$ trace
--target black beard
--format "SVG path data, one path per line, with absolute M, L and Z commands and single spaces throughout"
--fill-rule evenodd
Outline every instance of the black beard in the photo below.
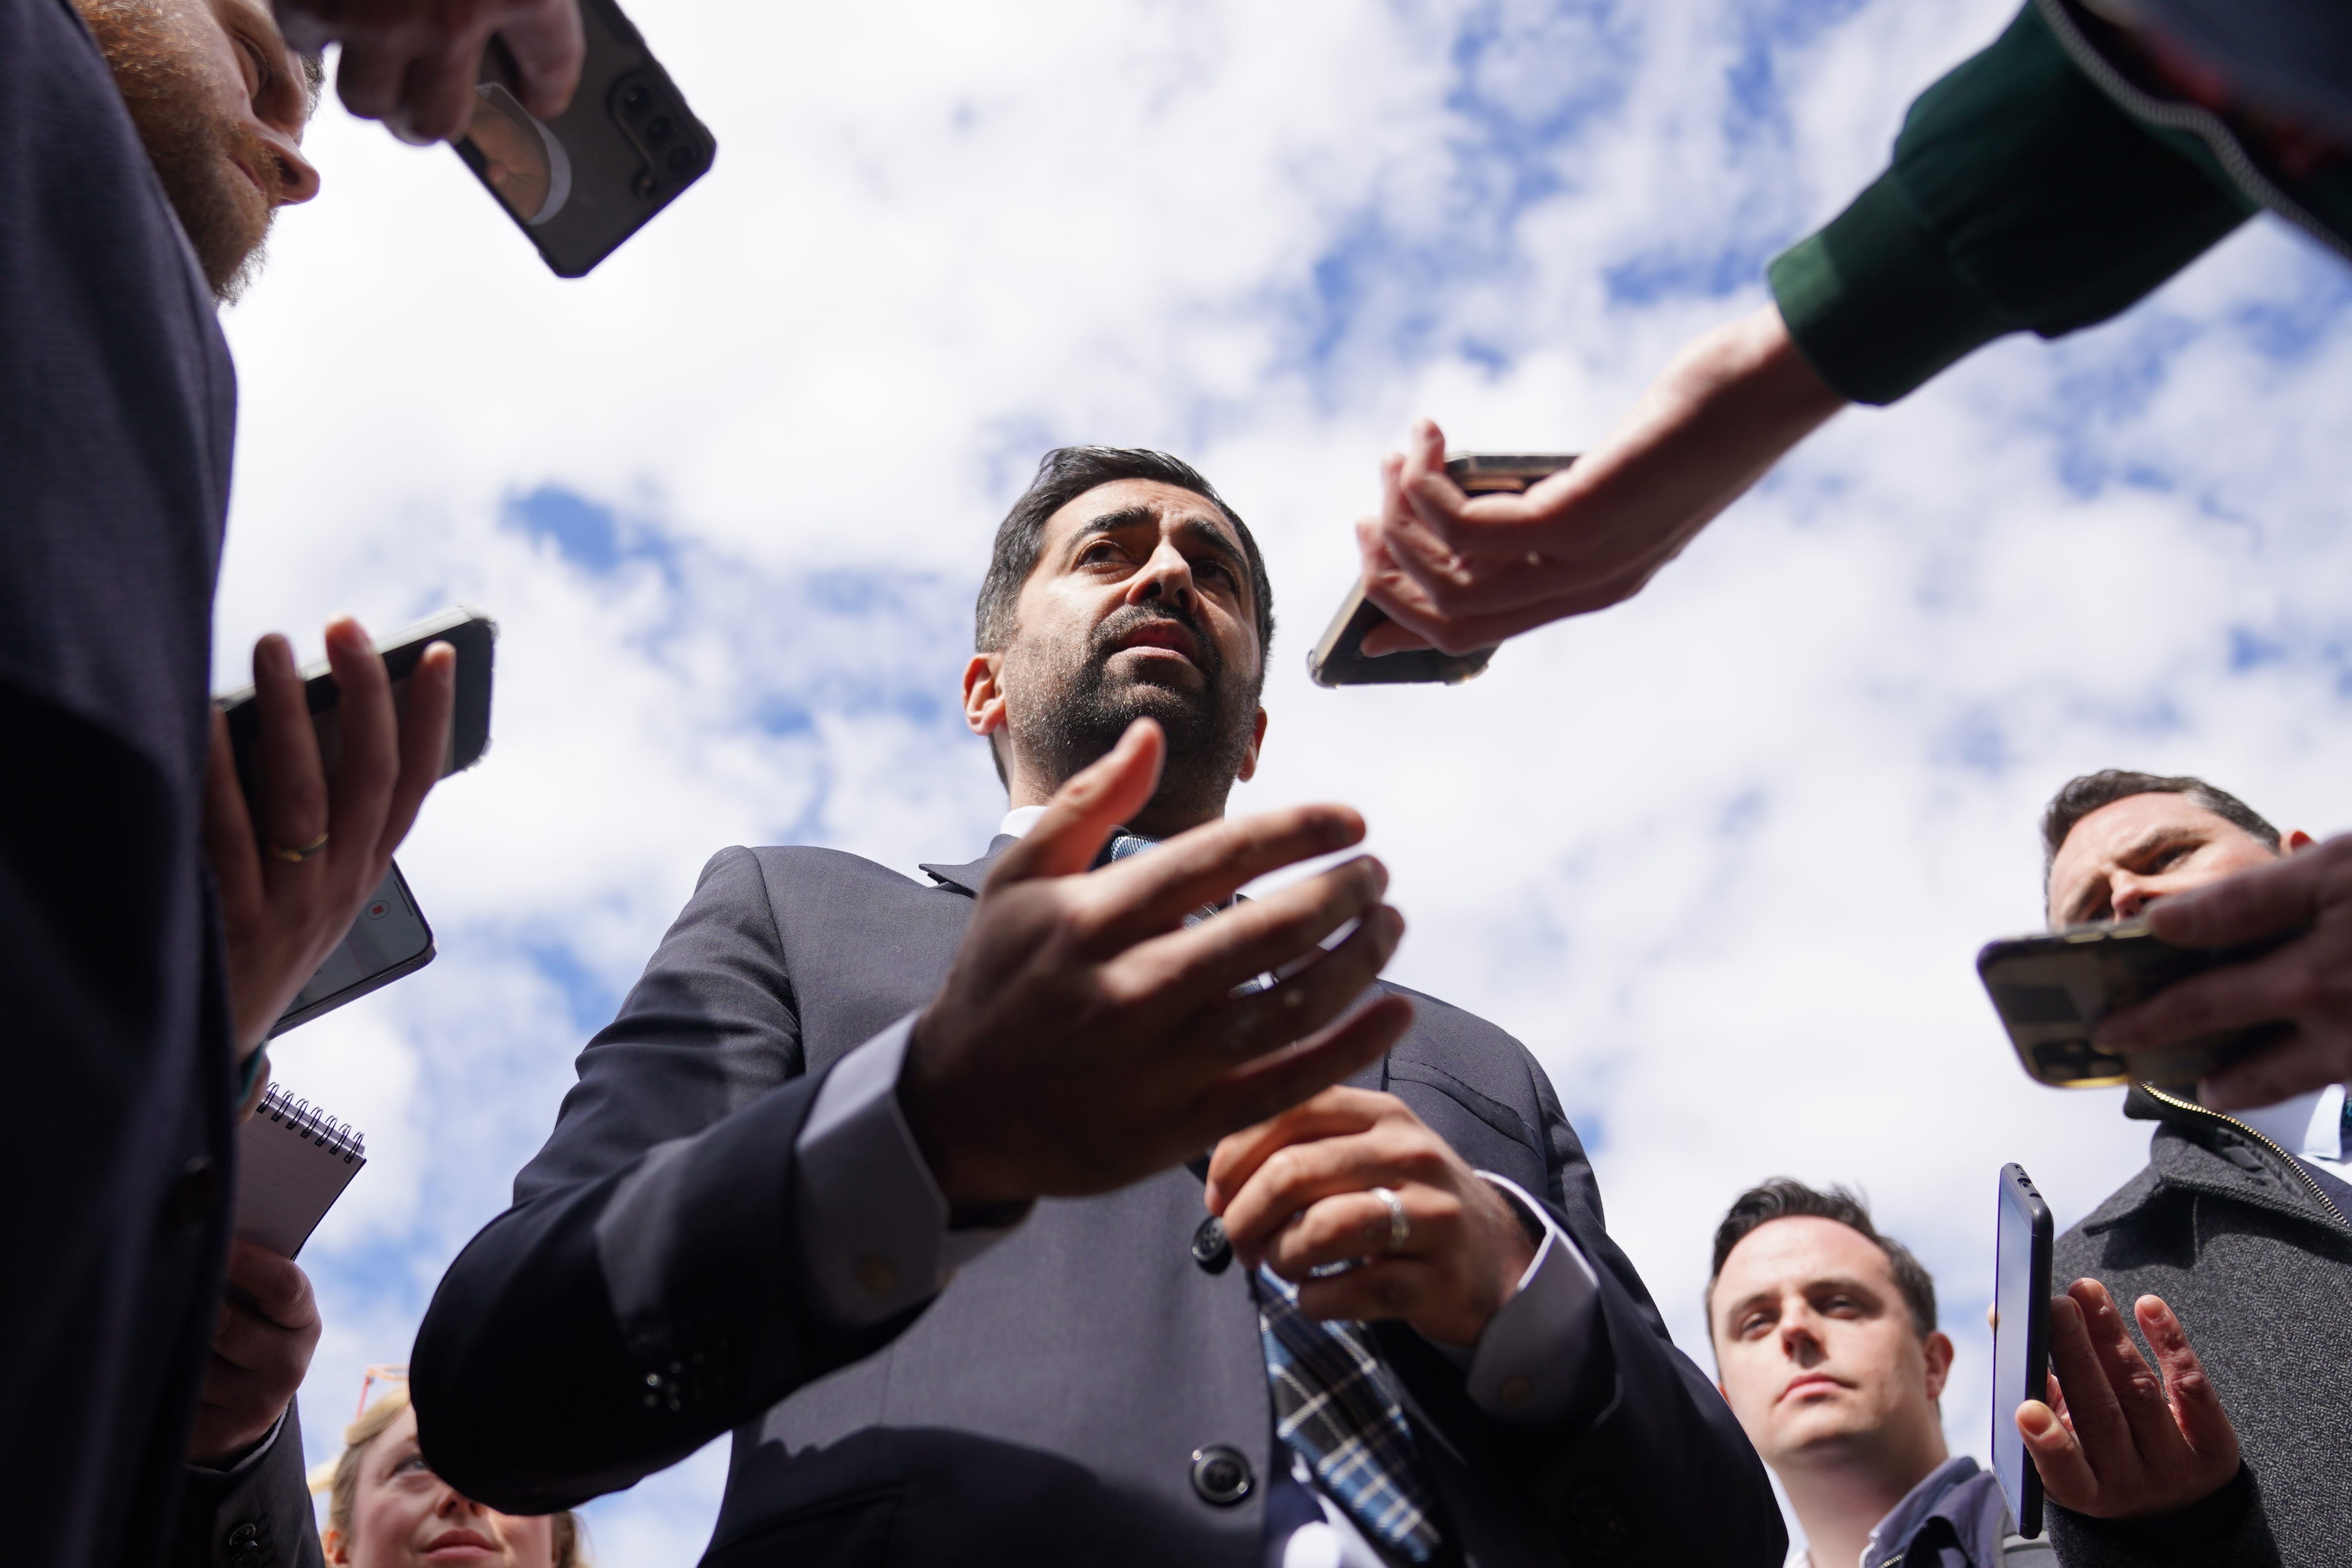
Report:
M 1167 739 L 1167 755 L 1158 790 L 1150 804 L 1128 825 L 1141 830 L 1158 824 L 1194 822 L 1219 815 L 1253 739 L 1263 672 L 1233 676 L 1196 615 L 1177 605 L 1129 605 L 1113 613 L 1096 629 L 1082 661 L 1057 683 L 1039 682 L 1051 689 L 1029 714 L 1019 748 L 1051 789 L 1108 753 L 1137 718 L 1150 717 L 1160 723 Z M 1198 690 L 1129 679 L 1115 689 L 1108 665 L 1123 639 L 1141 626 L 1171 621 L 1191 635 L 1202 680 Z

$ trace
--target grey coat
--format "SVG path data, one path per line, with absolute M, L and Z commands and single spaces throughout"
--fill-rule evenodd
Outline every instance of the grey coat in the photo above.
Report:
M 2352 1560 L 2352 1228 L 2342 1207 L 2280 1146 L 2231 1119 L 2144 1085 L 2130 1091 L 2126 1114 L 2158 1121 L 2147 1167 L 2056 1243 L 2053 1288 L 2085 1276 L 2100 1279 L 2125 1310 L 2142 1293 L 2161 1296 L 2181 1321 L 2238 1432 L 2247 1468 L 2239 1481 L 2206 1504 L 2137 1531 L 2102 1524 L 2053 1507 L 2051 1528 L 2064 1562 L 2078 1568 L 2128 1563 L 2339 1565 Z

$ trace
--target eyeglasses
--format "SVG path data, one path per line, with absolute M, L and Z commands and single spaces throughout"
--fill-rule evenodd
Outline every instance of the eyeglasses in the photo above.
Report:
M 408 1379 L 408 1367 L 406 1363 L 383 1363 L 370 1365 L 364 1369 L 363 1378 L 354 1418 L 364 1413 L 368 1406 L 370 1390 L 376 1384 L 405 1384 Z

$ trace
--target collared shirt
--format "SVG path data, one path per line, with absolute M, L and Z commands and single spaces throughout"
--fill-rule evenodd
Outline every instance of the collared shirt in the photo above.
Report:
M 2017 1537 L 1995 1480 L 1969 1456 L 1951 1458 L 1919 1481 L 1871 1531 L 1855 1568 L 1894 1568 L 1907 1557 L 1930 1524 L 1942 1521 L 1931 1548 L 1939 1557 L 1956 1547 L 1973 1568 L 2056 1568 L 2055 1549 L 2045 1537 L 2029 1542 Z M 1808 1547 L 1793 1546 L 1786 1561 L 1787 1568 L 1817 1568 Z
M 950 1227 L 950 1209 L 904 1119 L 895 1091 L 916 1015 L 909 1015 L 844 1056 L 820 1089 L 794 1147 L 797 1229 L 809 1271 L 828 1313 L 845 1328 L 877 1323 L 944 1289 L 957 1269 L 1012 1233 L 1009 1228 Z M 1496 1310 L 1475 1347 L 1435 1347 L 1465 1371 L 1465 1390 L 1475 1404 L 1499 1421 L 1532 1424 L 1557 1417 L 1570 1395 L 1598 1312 L 1597 1278 L 1583 1254 L 1535 1199 L 1502 1176 L 1481 1171 L 1544 1236 L 1514 1295 Z M 1269 1488 L 1267 1563 L 1279 1568 L 1384 1568 L 1381 1555 L 1297 1462 Z M 1001 831 L 1017 838 L 1029 833 L 1046 808 L 1030 805 L 1008 812 Z M 1301 1487 L 1318 1507 L 1283 1509 L 1285 1487 Z
M 2267 1106 L 2227 1113 L 2281 1146 L 2290 1153 L 2318 1165 L 2340 1178 L 2352 1178 L 2352 1163 L 2347 1163 L 2345 1131 L 2347 1085 L 2335 1084 Z

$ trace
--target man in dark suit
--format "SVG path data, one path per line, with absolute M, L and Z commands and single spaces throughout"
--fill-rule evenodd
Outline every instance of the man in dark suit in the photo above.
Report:
M 243 276 L 278 202 L 303 197 L 316 183 L 297 145 L 309 106 L 303 73 L 262 0 L 88 0 L 106 50 L 67 0 L 0 0 L 0 983 L 13 1119 L 0 1149 L 14 1286 L 0 1302 L 0 1463 L 13 1500 L 7 1560 L 62 1568 L 182 1559 L 247 1566 L 295 1559 L 310 1532 L 298 1435 L 280 1423 L 289 1346 L 302 1360 L 316 1331 L 298 1270 L 227 1260 L 234 1115 L 268 1024 L 349 924 L 434 770 L 430 674 L 411 710 L 414 765 L 404 777 L 383 670 L 355 624 L 330 630 L 353 753 L 325 780 L 283 638 L 259 650 L 270 800 L 252 823 L 207 724 L 211 596 L 227 498 L 236 386 L 215 308 Z M 348 38 L 341 70 L 369 106 L 427 134 L 447 132 L 447 102 L 464 106 L 479 28 L 571 0 L 320 0 L 312 31 Z M 277 1322 L 222 1308 L 225 1273 Z M 188 1507 L 191 1458 L 213 1461 Z
M 516 1203 L 454 1262 L 425 1321 L 411 1365 L 425 1455 L 454 1485 L 504 1510 L 550 1510 L 629 1484 L 732 1427 L 735 1461 L 708 1563 L 730 1564 L 897 1562 L 1778 1563 L 1786 1541 L 1760 1466 L 1708 1381 L 1675 1349 L 1633 1270 L 1606 1234 L 1590 1168 L 1537 1062 L 1499 1030 L 1442 1003 L 1381 985 L 1351 1012 L 1402 930 L 1369 858 L 1236 904 L 1241 884 L 1360 838 L 1354 814 L 1325 805 L 1227 821 L 1226 792 L 1256 765 L 1271 595 L 1249 532 L 1195 471 L 1160 454 L 1075 447 L 1050 454 L 1000 531 L 964 683 L 969 725 L 991 741 L 1014 810 L 980 860 L 924 868 L 932 885 L 822 848 L 730 849 L 718 856 L 613 1024 L 590 1042 L 550 1143 L 517 1179 Z

